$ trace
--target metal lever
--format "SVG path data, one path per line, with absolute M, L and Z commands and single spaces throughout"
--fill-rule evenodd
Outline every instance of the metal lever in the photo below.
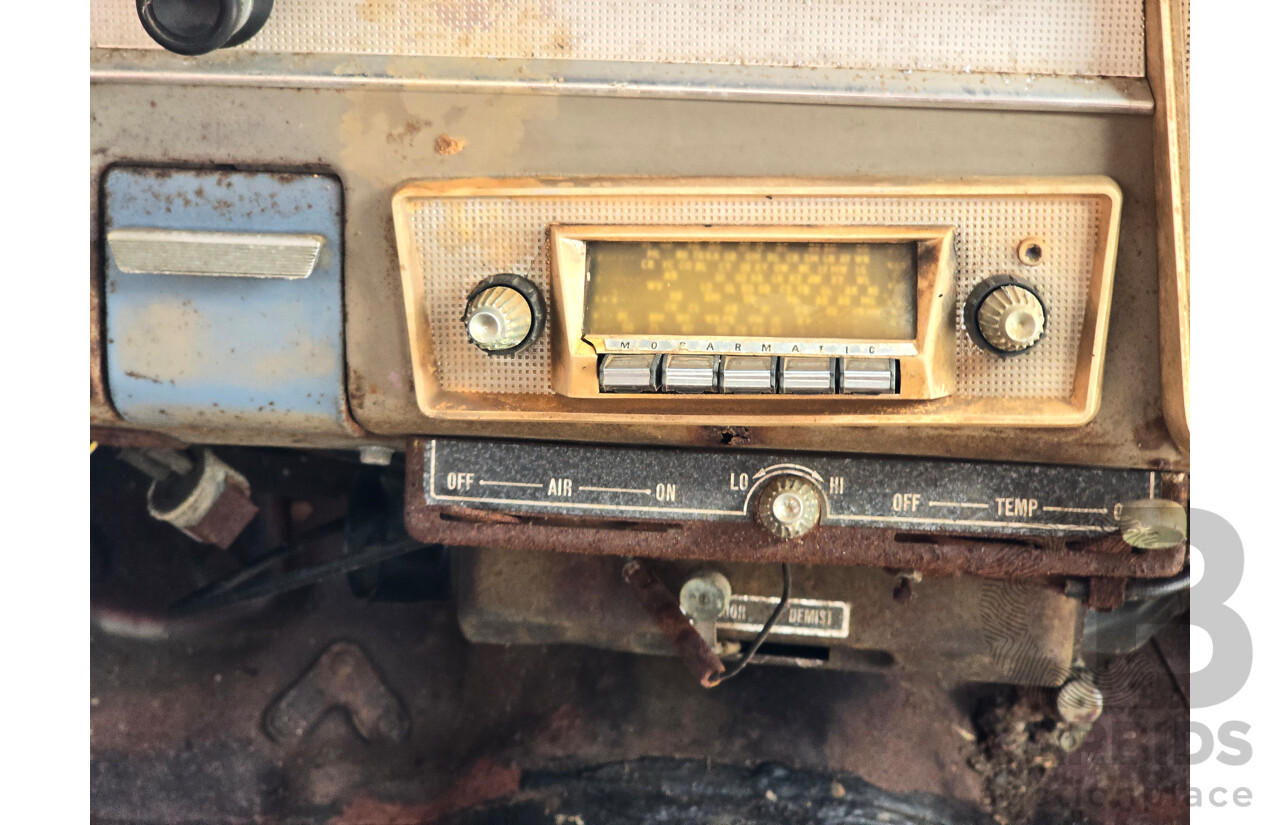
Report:
M 687 580 L 681 588 L 679 595 L 680 610 L 690 619 L 694 627 L 711 648 L 719 654 L 726 652 L 717 640 L 716 621 L 727 612 L 732 594 L 730 583 L 724 575 L 716 571 L 708 570 L 699 573 Z
M 623 567 L 623 578 L 632 588 L 644 608 L 651 616 L 687 667 L 704 687 L 714 687 L 739 674 L 752 660 L 790 603 L 791 573 L 788 563 L 781 564 L 783 587 L 779 602 L 754 640 L 731 667 L 726 669 L 711 641 L 699 631 L 691 617 L 685 613 L 665 585 L 637 560 L 629 559 Z M 691 590 L 687 581 L 681 593 L 682 601 L 688 600 L 701 622 L 705 622 L 722 596 L 724 607 L 717 609 L 715 615 L 710 617 L 711 627 L 707 632 L 711 640 L 715 639 L 714 619 L 728 607 L 730 595 L 727 579 L 723 583 L 723 591 L 710 573 L 689 580 L 703 579 Z
M 672 645 L 685 665 L 704 687 L 714 686 L 725 669 L 716 652 L 682 611 L 676 599 L 661 581 L 657 579 L 647 567 L 637 560 L 631 558 L 623 566 L 623 579 L 631 587 L 642 606 L 656 622 L 660 631 Z

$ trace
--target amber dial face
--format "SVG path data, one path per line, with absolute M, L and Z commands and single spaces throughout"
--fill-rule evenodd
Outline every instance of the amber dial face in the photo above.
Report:
M 731 338 L 795 338 L 841 340 L 910 340 L 916 338 L 917 245 L 913 242 L 844 243 L 814 242 L 601 241 L 587 243 L 587 276 L 583 330 L 585 335 L 640 336 L 721 336 Z

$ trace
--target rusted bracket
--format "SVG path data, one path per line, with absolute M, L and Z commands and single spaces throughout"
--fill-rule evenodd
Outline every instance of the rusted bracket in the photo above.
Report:
M 671 644 L 681 660 L 703 687 L 712 687 L 717 683 L 717 679 L 725 670 L 723 663 L 705 639 L 698 633 L 690 619 L 681 611 L 678 601 L 666 586 L 641 562 L 631 559 L 623 565 L 623 579 L 631 588 L 642 606 L 655 622 L 662 634 Z
M 294 744 L 300 741 L 329 710 L 338 706 L 345 710 L 359 735 L 367 741 L 401 742 L 408 737 L 411 719 L 399 698 L 387 687 L 361 648 L 352 642 L 338 641 L 329 646 L 303 676 L 276 699 L 264 713 L 263 728 L 271 739 L 282 744 Z

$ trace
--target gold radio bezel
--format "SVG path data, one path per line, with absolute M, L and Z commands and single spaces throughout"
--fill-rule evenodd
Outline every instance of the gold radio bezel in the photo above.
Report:
M 1117 183 L 1108 176 L 976 177 L 959 180 L 930 180 L 891 178 L 837 179 L 775 178 L 649 178 L 623 177 L 541 178 L 475 178 L 409 181 L 392 196 L 392 211 L 405 303 L 409 349 L 417 404 L 426 418 L 436 421 L 473 422 L 534 421 L 585 424 L 668 424 L 674 426 L 844 426 L 1077 427 L 1092 421 L 1100 407 L 1110 308 L 1123 196 Z M 553 392 L 542 394 L 457 391 L 442 387 L 432 340 L 423 273 L 418 269 L 412 204 L 421 199 L 454 202 L 476 199 L 510 199 L 533 202 L 545 198 L 700 198 L 713 197 L 788 197 L 1019 198 L 1060 197 L 1097 199 L 1101 204 L 1099 239 L 1091 268 L 1072 391 L 1068 398 L 973 398 L 951 395 L 926 402 L 868 397 L 851 405 L 830 395 L 798 396 L 794 402 L 778 404 L 779 395 L 695 396 L 705 403 L 689 405 L 683 397 L 657 393 L 643 396 L 610 394 L 578 399 Z M 733 398 L 732 404 L 708 403 Z
M 866 243 L 913 242 L 917 245 L 915 338 L 898 340 L 854 339 L 770 338 L 706 335 L 690 329 L 687 338 L 715 345 L 766 342 L 778 344 L 775 354 L 785 355 L 789 346 L 812 348 L 830 346 L 829 356 L 842 355 L 846 348 L 859 355 L 897 358 L 900 378 L 899 392 L 878 399 L 931 400 L 948 396 L 955 386 L 955 226 L 893 226 L 609 225 L 554 225 L 549 227 L 552 306 L 551 321 L 552 387 L 556 393 L 573 398 L 653 398 L 651 393 L 601 393 L 597 373 L 597 358 L 607 350 L 601 335 L 584 335 L 587 271 L 587 245 L 594 242 L 623 241 L 784 242 L 861 242 Z M 826 394 L 817 397 L 849 403 L 868 400 L 866 396 Z M 696 394 L 675 397 L 685 403 L 714 401 L 715 395 Z M 801 395 L 772 394 L 765 396 L 772 402 L 795 402 Z M 654 354 L 704 351 L 695 349 L 665 347 L 652 350 Z M 741 396 L 728 396 L 724 401 L 741 404 Z

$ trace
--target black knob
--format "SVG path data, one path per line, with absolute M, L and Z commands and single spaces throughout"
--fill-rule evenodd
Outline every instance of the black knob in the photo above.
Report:
M 190 56 L 206 54 L 217 49 L 239 45 L 247 41 L 259 32 L 271 14 L 274 0 L 136 0 L 137 11 L 144 29 L 159 45 L 172 52 Z

